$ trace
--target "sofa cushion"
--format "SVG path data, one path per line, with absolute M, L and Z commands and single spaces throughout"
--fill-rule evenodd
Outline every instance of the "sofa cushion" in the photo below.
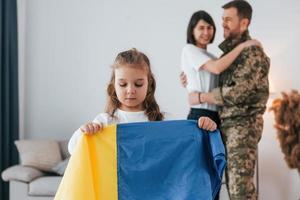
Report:
M 44 175 L 44 173 L 37 169 L 30 167 L 23 166 L 19 165 L 15 165 L 6 169 L 6 170 L 2 172 L 2 179 L 6 181 L 15 180 L 26 182 L 30 182 L 32 180 L 36 178 Z
M 62 157 L 62 159 L 66 159 L 66 158 L 70 157 L 70 155 L 68 151 L 68 140 L 63 140 L 58 142 L 59 144 Z
M 19 152 L 20 157 L 21 161 L 21 165 L 34 167 L 41 170 L 47 171 L 51 171 L 52 168 L 58 163 L 62 160 L 61 155 L 60 149 L 59 145 L 57 141 L 47 140 L 17 140 L 19 141 L 15 141 L 15 143 Z
M 29 183 L 29 190 L 28 194 L 32 196 L 55 196 L 57 190 L 59 185 L 62 178 L 61 176 L 45 176 L 36 179 L 33 181 Z
M 60 162 L 55 166 L 52 168 L 52 171 L 60 175 L 63 175 L 68 164 L 69 160 L 69 158 L 66 158 L 66 159 Z

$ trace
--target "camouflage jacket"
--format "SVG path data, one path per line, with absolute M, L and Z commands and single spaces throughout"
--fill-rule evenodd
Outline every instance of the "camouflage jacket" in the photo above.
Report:
M 237 118 L 243 118 L 249 116 L 254 116 L 258 114 L 264 114 L 269 94 L 269 89 L 268 76 L 270 64 L 270 60 L 259 46 L 252 46 L 244 49 L 235 61 L 231 64 L 227 70 L 220 74 L 219 83 L 219 87 L 212 90 L 212 93 L 218 105 L 223 105 L 220 109 L 220 118 L 223 120 Z M 226 40 L 219 45 L 220 49 L 226 54 L 236 47 L 238 44 L 251 39 L 247 30 L 240 38 L 232 40 Z

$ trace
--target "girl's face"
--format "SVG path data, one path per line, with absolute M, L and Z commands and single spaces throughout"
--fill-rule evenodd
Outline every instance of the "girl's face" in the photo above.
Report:
M 194 37 L 196 42 L 196 44 L 198 47 L 206 49 L 207 46 L 210 42 L 212 38 L 214 33 L 214 29 L 212 25 L 208 24 L 207 22 L 203 20 L 199 20 L 196 26 L 194 27 L 193 32 Z
M 121 103 L 120 109 L 126 111 L 134 112 L 143 110 L 143 103 L 146 97 L 148 86 L 148 80 L 147 73 L 148 73 L 146 69 L 139 69 L 134 67 L 128 66 L 122 66 L 122 67 L 115 69 L 115 80 L 114 87 L 115 85 L 116 94 L 118 99 Z

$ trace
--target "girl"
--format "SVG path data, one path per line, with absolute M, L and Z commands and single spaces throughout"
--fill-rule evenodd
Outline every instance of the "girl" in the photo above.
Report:
M 157 121 L 165 119 L 164 115 L 160 110 L 154 96 L 156 87 L 156 83 L 150 67 L 150 61 L 146 55 L 133 48 L 127 51 L 122 52 L 118 54 L 112 67 L 113 69 L 111 78 L 107 88 L 108 100 L 105 113 L 99 113 L 93 121 L 82 126 L 74 133 L 69 142 L 68 147 L 70 154 L 73 152 L 79 138 L 83 133 L 88 134 L 93 134 L 101 130 L 104 125 L 132 122 Z M 216 124 L 210 119 L 206 117 L 202 117 L 198 122 L 199 127 L 208 130 L 212 131 L 216 129 Z

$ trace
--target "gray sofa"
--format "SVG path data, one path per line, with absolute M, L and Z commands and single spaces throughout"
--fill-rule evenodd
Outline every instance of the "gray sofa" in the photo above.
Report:
M 67 150 L 67 141 L 59 141 L 55 147 L 57 148 L 60 154 L 60 157 L 57 157 L 55 162 L 48 166 L 52 169 L 47 171 L 39 169 L 40 168 L 45 169 L 42 167 L 33 167 L 36 165 L 41 164 L 42 161 L 44 156 L 37 144 L 40 141 L 35 141 L 34 145 L 30 143 L 32 141 L 28 141 L 27 150 L 26 148 L 27 154 L 26 156 L 20 145 L 16 144 L 18 148 L 21 160 L 21 163 L 18 165 L 12 166 L 8 168 L 2 172 L 2 179 L 5 181 L 9 181 L 10 189 L 10 200 L 53 200 L 61 180 L 68 161 L 69 154 Z M 36 161 L 32 164 L 26 164 L 25 159 Z M 49 159 L 44 161 L 47 165 L 52 162 Z M 55 141 L 52 141 L 52 146 L 50 151 L 53 151 L 53 147 Z M 43 154 L 56 154 L 48 151 Z M 29 151 L 28 146 L 35 146 L 36 148 L 32 147 Z M 35 149 L 39 152 L 32 152 L 32 149 Z M 43 157 L 38 159 L 39 154 Z M 44 149 L 48 149 L 51 147 L 44 147 Z M 35 158 L 28 158 L 32 156 Z M 45 146 L 43 143 L 41 146 Z

